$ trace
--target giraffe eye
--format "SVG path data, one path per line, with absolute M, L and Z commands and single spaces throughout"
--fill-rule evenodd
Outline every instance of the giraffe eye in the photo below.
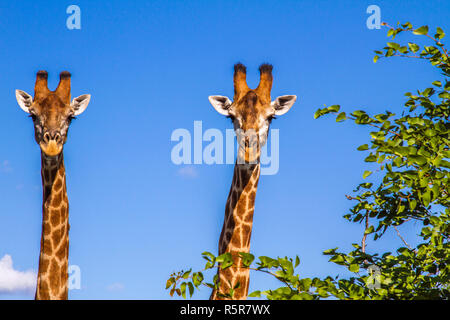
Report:
M 268 118 L 269 124 L 272 120 L 276 119 L 275 115 L 270 115 Z
M 35 114 L 30 113 L 29 117 L 32 118 L 32 119 L 34 122 L 37 118 Z

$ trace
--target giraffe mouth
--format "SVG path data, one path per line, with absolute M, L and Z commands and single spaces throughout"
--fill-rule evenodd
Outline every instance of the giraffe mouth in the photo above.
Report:
M 54 140 L 51 140 L 47 142 L 48 143 L 42 142 L 40 143 L 40 147 L 43 152 L 48 156 L 56 156 L 60 154 L 62 150 L 63 146 L 62 144 L 58 143 Z

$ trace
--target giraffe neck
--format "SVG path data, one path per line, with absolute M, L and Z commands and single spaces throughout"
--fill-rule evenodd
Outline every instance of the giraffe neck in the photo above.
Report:
M 260 163 L 255 164 L 236 164 L 232 184 L 226 205 L 224 223 L 219 242 L 219 255 L 228 252 L 232 254 L 234 263 L 238 266 L 242 264 L 238 254 L 240 252 L 250 252 L 250 241 L 252 229 L 254 208 L 256 192 L 260 174 Z M 239 287 L 234 290 L 233 299 L 246 299 L 248 294 L 249 280 L 249 270 L 237 267 L 231 267 L 224 270 L 218 270 L 218 274 L 220 282 L 218 290 L 221 294 L 229 293 L 230 288 L 234 288 L 239 282 Z M 215 289 L 211 295 L 211 299 L 222 299 Z
M 35 299 L 40 300 L 64 300 L 68 298 L 68 248 L 69 244 L 68 237 L 69 228 L 68 217 L 68 201 L 66 189 L 66 183 L 64 162 L 62 153 L 55 157 L 48 157 L 41 152 L 42 165 L 43 205 L 43 217 L 40 254 L 36 293 Z

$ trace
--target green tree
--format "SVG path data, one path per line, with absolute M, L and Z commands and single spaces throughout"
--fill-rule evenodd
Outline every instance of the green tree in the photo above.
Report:
M 264 273 L 279 280 L 282 286 L 273 290 L 251 292 L 250 297 L 264 296 L 269 299 L 317 299 L 331 297 L 339 299 L 448 299 L 450 295 L 450 254 L 449 157 L 450 125 L 448 121 L 450 110 L 450 62 L 447 49 L 442 41 L 446 33 L 438 27 L 434 35 L 430 34 L 428 26 L 423 26 L 415 30 L 409 22 L 395 27 L 383 24 L 388 29 L 387 36 L 393 39 L 383 49 L 375 52 L 374 63 L 383 58 L 400 57 L 425 60 L 440 72 L 441 78 L 424 89 L 405 93 L 406 100 L 402 114 L 398 115 L 388 111 L 372 116 L 360 109 L 350 113 L 340 112 L 340 105 L 334 105 L 317 110 L 313 117 L 317 118 L 330 114 L 336 115 L 336 122 L 347 121 L 370 128 L 370 141 L 356 149 L 370 153 L 364 161 L 378 164 L 377 176 L 383 176 L 376 182 L 365 182 L 358 185 L 351 196 L 346 196 L 354 204 L 344 218 L 355 223 L 362 223 L 364 228 L 361 244 L 353 244 L 354 250 L 350 252 L 339 252 L 337 248 L 327 250 L 322 253 L 330 257 L 329 261 L 347 268 L 354 276 L 347 278 L 332 277 L 320 278 L 302 278 L 294 271 L 300 264 L 300 259 L 259 257 L 257 261 L 253 255 L 242 253 L 243 263 L 240 267 Z M 166 287 L 171 293 L 186 296 L 187 289 L 191 297 L 200 284 L 214 289 L 217 284 L 217 277 L 209 283 L 204 281 L 203 273 L 209 269 L 226 268 L 234 264 L 229 253 L 218 257 L 206 251 L 203 255 L 207 262 L 204 269 L 198 272 L 184 271 L 171 274 Z M 389 229 L 394 229 L 405 245 L 392 252 L 370 254 L 366 250 L 368 236 L 378 241 Z M 400 234 L 398 226 L 412 222 L 419 227 L 419 244 L 413 248 Z M 393 41 L 402 32 L 420 36 L 426 41 L 425 45 L 409 42 L 405 45 Z M 362 179 L 368 178 L 373 172 L 365 171 Z M 232 289 L 228 296 L 233 297 Z

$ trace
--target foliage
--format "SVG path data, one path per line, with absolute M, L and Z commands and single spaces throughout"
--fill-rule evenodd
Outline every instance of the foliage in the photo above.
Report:
M 339 252 L 337 247 L 323 252 L 330 257 L 330 262 L 343 266 L 355 275 L 348 279 L 328 276 L 324 279 L 302 278 L 293 271 L 299 264 L 299 259 L 260 257 L 256 263 L 252 254 L 242 254 L 246 263 L 240 267 L 266 273 L 278 279 L 284 286 L 274 290 L 258 291 L 251 293 L 251 297 L 265 296 L 269 299 L 317 299 L 331 297 L 339 299 L 448 299 L 450 295 L 450 247 L 449 243 L 450 229 L 449 181 L 450 156 L 449 143 L 450 125 L 448 121 L 450 110 L 450 61 L 443 40 L 445 33 L 441 28 L 437 28 L 436 33 L 431 35 L 427 26 L 414 29 L 409 22 L 395 27 L 384 24 L 388 29 L 388 36 L 394 40 L 400 33 L 410 33 L 424 37 L 432 45 L 425 45 L 409 42 L 405 45 L 390 41 L 381 51 L 376 51 L 374 61 L 395 56 L 425 60 L 440 71 L 442 78 L 433 82 L 431 86 L 415 93 L 407 92 L 404 112 L 398 116 L 389 111 L 371 116 L 361 109 L 350 113 L 340 112 L 340 105 L 334 105 L 317 110 L 314 116 L 318 118 L 328 114 L 335 114 L 337 122 L 349 120 L 357 124 L 372 128 L 370 143 L 359 146 L 357 150 L 370 152 L 364 161 L 377 164 L 377 177 L 382 176 L 379 182 L 364 182 L 358 185 L 353 195 L 346 197 L 355 203 L 345 218 L 352 222 L 365 224 L 361 245 L 353 244 L 354 250 L 348 253 Z M 191 296 L 202 283 L 213 289 L 217 284 L 217 277 L 212 283 L 204 284 L 202 272 L 192 273 L 191 271 L 172 274 L 167 283 L 167 288 L 171 288 L 171 295 L 176 293 L 185 297 L 187 287 Z M 404 244 L 393 253 L 372 254 L 366 253 L 367 237 L 373 235 L 373 240 L 378 240 L 390 229 L 395 230 Z M 413 247 L 402 237 L 397 227 L 410 222 L 420 225 L 419 244 Z M 207 263 L 204 270 L 220 267 L 225 268 L 233 265 L 231 257 L 224 255 L 217 257 L 209 253 L 203 253 Z M 373 172 L 366 170 L 363 174 L 363 179 L 368 178 Z
M 305 292 L 305 288 L 309 288 L 311 280 L 307 279 L 301 279 L 294 272 L 300 263 L 299 256 L 294 260 L 286 257 L 275 259 L 261 255 L 255 263 L 255 256 L 249 253 L 239 253 L 242 260 L 242 264 L 239 268 L 247 268 L 254 271 L 263 272 L 281 281 L 285 286 L 275 290 L 259 291 L 255 291 L 248 296 L 253 297 L 259 297 L 263 295 L 270 299 L 278 300 L 285 299 L 313 299 L 313 295 Z M 201 256 L 207 261 L 203 270 L 198 272 L 193 273 L 191 269 L 187 271 L 182 271 L 171 274 L 166 284 L 166 289 L 170 289 L 170 294 L 172 297 L 175 293 L 186 298 L 186 288 L 188 288 L 190 297 L 194 292 L 194 288 L 198 289 L 201 284 L 212 289 L 218 287 L 218 280 L 216 275 L 212 283 L 205 283 L 203 272 L 209 269 L 213 269 L 218 268 L 225 269 L 234 265 L 231 253 L 226 253 L 217 257 L 208 252 L 204 252 Z M 224 297 L 233 298 L 233 289 Z M 238 288 L 239 284 L 234 288 Z

